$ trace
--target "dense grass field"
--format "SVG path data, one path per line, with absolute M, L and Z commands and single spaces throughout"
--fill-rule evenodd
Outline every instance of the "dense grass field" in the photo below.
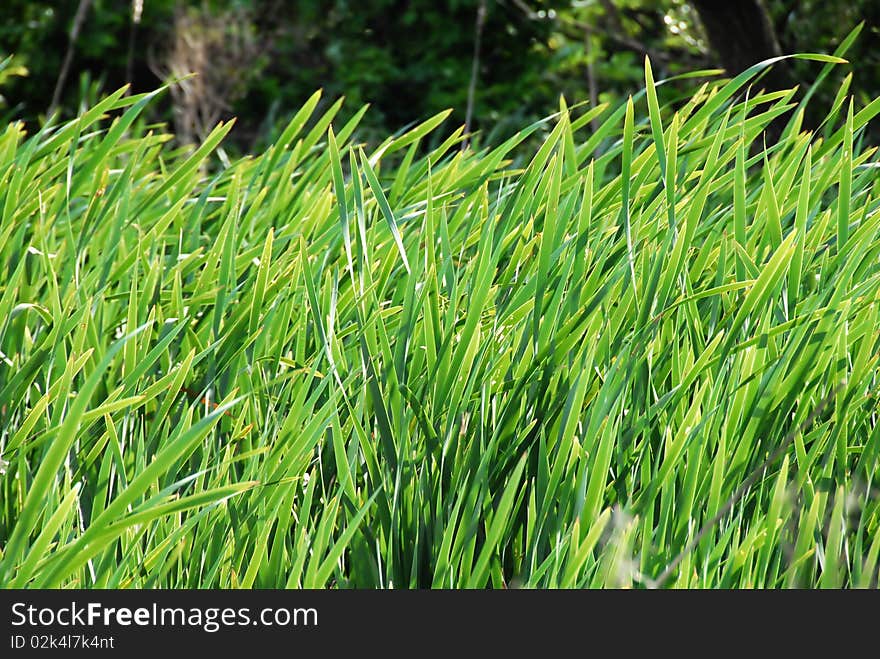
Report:
M 437 116 L 367 151 L 355 141 L 360 111 L 347 124 L 336 120 L 341 101 L 319 114 L 316 93 L 267 152 L 231 162 L 221 152 L 226 123 L 195 150 L 174 150 L 162 128 L 146 125 L 140 115 L 157 94 L 107 97 L 75 120 L 28 136 L 14 123 L 0 135 L 0 449 L 0 584 L 9 587 L 871 587 L 877 584 L 880 529 L 878 386 L 880 382 L 880 189 L 874 151 L 860 137 L 880 101 L 854 112 L 846 80 L 826 121 L 815 133 L 802 132 L 794 92 L 760 93 L 760 64 L 730 81 L 694 83 L 693 98 L 676 111 L 660 107 L 649 65 L 645 89 L 620 108 L 566 108 L 494 149 L 461 148 L 465 137 Z M 769 122 L 790 110 L 792 119 L 778 143 L 762 137 Z M 816 66 L 822 80 L 837 60 L 822 56 Z

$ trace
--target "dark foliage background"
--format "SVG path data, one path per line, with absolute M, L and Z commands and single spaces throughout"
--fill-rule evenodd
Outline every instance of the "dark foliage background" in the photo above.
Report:
M 59 89 L 59 111 L 70 117 L 87 98 L 131 82 L 133 91 L 151 90 L 175 71 L 195 68 L 180 45 L 203 54 L 207 90 L 184 99 L 182 94 L 167 97 L 152 119 L 177 121 L 176 132 L 198 138 L 199 126 L 183 126 L 188 112 L 172 105 L 191 104 L 190 116 L 208 102 L 219 116 L 238 116 L 232 142 L 244 151 L 259 148 L 316 88 L 324 88 L 324 104 L 346 95 L 346 113 L 351 114 L 366 102 L 372 106 L 363 125 L 361 139 L 376 139 L 446 108 L 454 108 L 453 121 L 465 122 L 478 31 L 480 38 L 472 124 L 483 140 L 493 142 L 557 108 L 560 93 L 571 103 L 613 101 L 641 87 L 643 56 L 650 54 L 657 78 L 723 64 L 704 28 L 695 4 L 677 0 L 219 0 L 186 3 L 178 0 L 6 0 L 0 7 L 0 54 L 15 55 L 0 88 L 5 98 L 4 116 L 23 118 L 32 128 L 44 121 L 68 54 L 71 63 Z M 841 77 L 852 72 L 852 90 L 863 103 L 880 94 L 880 4 L 873 0 L 770 0 L 761 4 L 739 0 L 725 5 L 758 5 L 768 12 L 781 52 L 833 52 L 844 36 L 862 20 L 866 26 L 847 55 L 852 66 L 839 68 L 817 95 L 818 115 L 832 102 Z M 818 70 L 814 63 L 796 62 L 785 71 L 792 84 L 809 85 Z M 70 38 L 79 11 L 82 17 L 74 42 Z M 661 89 L 671 98 L 682 87 L 668 86 Z M 481 6 L 485 12 L 481 27 L 476 27 Z

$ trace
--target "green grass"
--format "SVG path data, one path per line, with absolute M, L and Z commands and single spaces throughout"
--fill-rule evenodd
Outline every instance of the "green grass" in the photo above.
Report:
M 762 133 L 771 120 L 796 106 L 791 92 L 760 93 L 759 65 L 730 81 L 705 83 L 677 113 L 660 107 L 648 65 L 645 90 L 618 108 L 567 108 L 495 148 L 461 150 L 462 130 L 441 133 L 442 114 L 370 151 L 352 139 L 362 112 L 345 125 L 335 121 L 339 103 L 317 117 L 315 94 L 267 152 L 220 167 L 212 155 L 231 126 L 222 124 L 194 153 L 173 150 L 161 128 L 146 126 L 140 114 L 155 96 L 114 93 L 73 121 L 26 137 L 14 123 L 0 136 L 0 449 L 7 464 L 0 478 L 0 584 L 21 587 L 871 587 L 877 584 L 880 531 L 878 390 L 880 346 L 880 172 L 860 137 L 880 100 L 855 113 L 844 93 L 816 134 L 801 132 L 797 111 L 780 143 L 765 145 Z M 538 135 L 543 145 L 521 163 L 513 156 Z

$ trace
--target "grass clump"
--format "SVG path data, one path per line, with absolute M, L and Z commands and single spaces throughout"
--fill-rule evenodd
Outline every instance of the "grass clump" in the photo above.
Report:
M 351 140 L 362 111 L 344 125 L 332 124 L 340 104 L 315 117 L 316 93 L 267 152 L 213 170 L 206 165 L 230 126 L 222 123 L 195 152 L 177 152 L 138 118 L 154 95 L 111 95 L 73 121 L 26 137 L 15 123 L 0 136 L 0 443 L 6 471 L 0 478 L 0 584 L 21 587 L 601 587 L 605 586 L 754 587 L 877 585 L 880 509 L 875 480 L 880 441 L 877 413 L 880 252 L 877 168 L 859 138 L 880 102 L 855 113 L 845 90 L 817 134 L 802 132 L 793 92 L 745 93 L 763 64 L 728 82 L 705 83 L 678 112 L 660 108 L 647 63 L 645 90 L 621 107 L 561 112 L 493 149 L 461 150 L 461 128 L 425 154 L 445 115 L 439 115 L 368 152 Z M 509 160 L 518 143 L 545 130 L 543 144 L 521 168 Z M 780 142 L 763 145 L 766 125 L 795 110 Z

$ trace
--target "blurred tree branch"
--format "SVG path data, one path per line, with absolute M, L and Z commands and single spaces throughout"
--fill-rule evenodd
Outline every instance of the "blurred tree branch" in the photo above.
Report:
M 477 80 L 479 75 L 481 41 L 486 18 L 487 8 L 486 0 L 480 0 L 477 10 L 474 34 L 474 46 L 471 75 L 469 83 L 467 100 L 465 124 L 465 136 L 470 134 L 473 115 Z M 469 136 L 462 143 L 462 151 L 466 148 L 469 142 Z
M 75 46 L 87 14 L 93 0 L 80 0 L 71 28 L 68 45 L 65 56 L 54 90 L 47 114 L 52 115 L 58 106 L 65 83 L 69 73 L 75 50 Z

